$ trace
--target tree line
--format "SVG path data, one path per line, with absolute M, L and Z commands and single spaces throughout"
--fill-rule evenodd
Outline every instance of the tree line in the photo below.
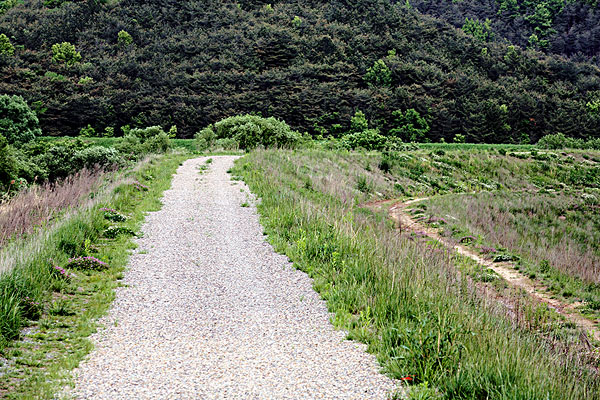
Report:
M 248 114 L 284 119 L 293 129 L 316 136 L 340 137 L 351 131 L 351 121 L 358 111 L 364 114 L 368 127 L 384 137 L 404 132 L 404 140 L 451 141 L 459 135 L 469 142 L 535 142 L 544 135 L 560 132 L 573 138 L 597 138 L 600 119 L 600 70 L 590 62 L 579 62 L 504 43 L 490 36 L 482 40 L 471 33 L 483 31 L 471 23 L 470 33 L 439 19 L 427 16 L 406 2 L 393 3 L 388 0 L 280 1 L 144 1 L 125 0 L 108 4 L 94 0 L 53 4 L 35 1 L 14 5 L 0 17 L 0 60 L 0 93 L 22 95 L 37 115 L 44 135 L 77 135 L 82 128 L 119 134 L 124 126 L 139 127 L 159 125 L 166 129 L 176 124 L 178 137 L 190 137 L 205 127 L 230 116 Z M 419 124 L 410 134 L 404 127 L 407 114 Z

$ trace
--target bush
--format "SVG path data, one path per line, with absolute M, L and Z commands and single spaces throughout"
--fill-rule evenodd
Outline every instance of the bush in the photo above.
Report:
M 537 144 L 540 147 L 554 150 L 561 149 L 574 146 L 573 139 L 567 137 L 561 133 L 546 135 L 539 140 Z
M 15 95 L 0 95 L 0 131 L 7 140 L 9 144 L 21 144 L 26 143 L 32 140 L 37 136 L 41 135 L 41 131 L 39 127 L 39 122 L 36 115 L 27 104 L 23 97 Z
M 218 139 L 234 139 L 238 144 L 240 149 L 252 149 L 259 146 L 272 147 L 294 147 L 300 142 L 302 138 L 301 134 L 293 130 L 284 122 L 272 117 L 266 118 L 250 115 L 242 115 L 224 119 L 214 124 L 214 133 Z M 202 131 L 200 133 L 204 135 L 210 135 L 210 133 Z
M 145 153 L 164 153 L 171 147 L 169 135 L 165 132 L 161 130 L 159 133 L 149 138 L 143 143 L 142 148 Z
M 600 150 L 600 138 L 590 139 L 586 141 L 579 139 L 568 137 L 561 133 L 556 133 L 558 134 L 553 134 L 544 136 L 538 141 L 537 146 L 548 149 L 555 150 L 568 148 L 577 149 L 591 149 Z
M 95 137 L 96 135 L 95 129 L 89 124 L 88 123 L 87 127 L 81 128 L 79 134 L 79 136 L 84 137 Z
M 140 139 L 143 142 L 160 134 L 165 133 L 161 126 L 151 126 L 144 128 L 136 128 L 130 129 L 128 134 L 133 135 Z
M 215 142 L 216 138 L 216 134 L 215 134 L 213 125 L 209 125 L 200 131 L 195 135 L 196 146 L 199 151 L 204 151 L 212 148 Z
M 84 168 L 101 167 L 105 168 L 120 164 L 122 160 L 118 150 L 112 148 L 108 148 L 100 146 L 92 146 L 75 152 L 73 159 L 73 164 L 78 167 L 78 169 Z
M 145 128 L 135 128 L 128 130 L 123 130 L 127 132 L 117 143 L 114 147 L 123 155 L 128 155 L 130 159 L 136 159 L 145 154 L 150 153 L 165 153 L 171 146 L 171 142 L 168 134 L 159 126 L 153 126 Z
M 394 119 L 394 127 L 390 131 L 390 136 L 398 137 L 411 142 L 420 142 L 424 140 L 430 128 L 425 118 L 423 118 L 415 109 L 409 109 L 404 112 L 397 110 L 391 113 Z
M 139 137 L 133 134 L 128 133 L 124 136 L 115 144 L 114 148 L 124 155 L 128 155 L 128 158 L 133 159 L 137 159 L 142 153 L 142 145 L 141 141 Z
M 366 150 L 381 150 L 385 148 L 387 143 L 387 139 L 379 133 L 379 129 L 368 129 L 361 132 L 351 133 L 344 136 L 341 140 L 343 146 L 348 149 L 353 149 L 362 148 Z

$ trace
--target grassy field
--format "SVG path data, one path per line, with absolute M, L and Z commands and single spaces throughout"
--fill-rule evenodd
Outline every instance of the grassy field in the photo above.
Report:
M 398 231 L 384 207 L 379 211 L 366 206 L 384 200 L 426 199 L 411 205 L 413 216 L 439 229 L 446 238 L 464 243 L 487 257 L 514 260 L 516 269 L 544 284 L 555 297 L 571 303 L 586 317 L 600 317 L 599 247 L 600 239 L 600 151 L 550 151 L 524 145 L 421 144 L 403 152 L 334 152 L 319 148 L 292 150 L 255 150 L 238 161 L 232 172 L 236 179 L 244 179 L 261 201 L 258 206 L 266 233 L 274 246 L 315 279 L 315 289 L 326 299 L 337 326 L 348 330 L 350 338 L 366 342 L 387 373 L 411 386 L 411 399 L 600 399 L 599 356 L 573 324 L 523 292 L 509 287 L 499 276 L 426 237 Z M 5 271 L 0 277 L 0 398 L 52 398 L 57 388 L 69 382 L 68 373 L 91 348 L 87 336 L 96 329 L 96 321 L 109 307 L 132 245 L 131 234 L 138 231 L 146 210 L 158 209 L 160 194 L 169 186 L 171 175 L 193 147 L 193 139 L 174 141 L 184 152 L 149 159 L 124 174 L 86 175 L 55 187 L 39 187 L 13 198 L 0 216 L 21 215 L 22 224 L 5 224 L 5 244 L 0 250 L 0 261 Z M 91 256 L 109 264 L 108 270 L 84 271 L 66 268 L 77 277 L 64 278 L 55 267 L 68 267 L 70 257 Z M 114 144 L 115 138 L 84 139 L 105 147 Z M 45 199 L 30 216 L 24 204 L 34 204 L 34 199 Z M 66 196 L 72 200 L 66 208 L 61 200 Z
M 280 151 L 257 151 L 238 161 L 234 173 L 243 178 L 262 200 L 259 208 L 266 231 L 277 250 L 288 255 L 297 266 L 315 278 L 315 287 L 327 301 L 331 311 L 335 313 L 335 325 L 349 330 L 349 337 L 366 342 L 389 375 L 412 383 L 411 398 L 514 399 L 587 399 L 600 398 L 600 380 L 597 373 L 598 356 L 581 341 L 579 331 L 544 305 L 536 303 L 523 293 L 506 288 L 499 279 L 478 281 L 469 274 L 460 273 L 470 261 L 455 255 L 430 240 L 419 240 L 412 235 L 399 235 L 385 213 L 374 212 L 362 206 L 366 202 L 389 198 L 407 198 L 415 196 L 454 196 L 464 192 L 513 193 L 529 196 L 543 190 L 562 190 L 575 196 L 596 191 L 597 154 L 580 152 L 538 153 L 534 150 L 511 152 L 499 147 L 454 150 L 426 149 L 394 154 L 329 152 L 317 150 Z

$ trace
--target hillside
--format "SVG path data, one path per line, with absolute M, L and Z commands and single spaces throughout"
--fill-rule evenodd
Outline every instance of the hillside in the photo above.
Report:
M 465 0 L 458 1 L 447 0 L 410 0 L 411 4 L 423 13 L 441 18 L 456 27 L 461 28 L 465 25 L 467 17 L 483 27 L 481 31 L 485 31 L 496 40 L 504 40 L 524 48 L 528 47 L 581 60 L 590 60 L 598 65 L 600 49 L 600 12 L 597 1 L 593 0 Z M 486 28 L 486 20 L 490 21 Z
M 573 137 L 597 137 L 600 118 L 600 70 L 591 64 L 577 63 L 498 43 L 484 43 L 440 20 L 388 0 L 276 2 L 270 5 L 264 2 L 170 1 L 144 1 L 125 0 L 104 5 L 97 1 L 68 2 L 51 9 L 39 1 L 26 1 L 7 10 L 0 18 L 0 34 L 6 34 L 0 62 L 1 73 L 0 92 L 22 95 L 37 110 L 44 135 L 74 135 L 89 124 L 99 131 L 112 126 L 119 135 L 121 126 L 177 125 L 179 137 L 190 137 L 205 125 L 239 113 L 259 113 L 284 119 L 294 128 L 311 133 L 337 136 L 346 131 L 356 110 L 364 111 L 371 125 L 387 135 L 401 124 L 402 112 L 414 108 L 430 127 L 423 140 L 451 140 L 457 134 L 464 134 L 468 142 L 534 142 L 546 134 L 560 132 Z

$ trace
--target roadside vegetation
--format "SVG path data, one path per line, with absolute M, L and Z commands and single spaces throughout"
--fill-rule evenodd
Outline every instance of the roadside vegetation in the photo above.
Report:
M 546 175 L 532 167 L 538 162 L 530 157 L 502 155 L 495 150 L 460 152 L 444 155 L 462 164 L 445 170 L 437 155 L 424 150 L 400 153 L 390 167 L 380 168 L 384 155 L 377 153 L 334 152 L 318 150 L 276 151 L 255 151 L 239 161 L 233 173 L 242 177 L 262 200 L 258 207 L 269 238 L 277 250 L 288 255 L 297 266 L 315 278 L 315 287 L 327 301 L 337 326 L 348 330 L 350 338 L 364 341 L 377 356 L 386 372 L 412 385 L 412 398 L 454 398 L 526 399 L 537 398 L 586 399 L 599 398 L 598 356 L 574 327 L 543 304 L 538 304 L 523 293 L 509 289 L 490 271 L 483 271 L 462 257 L 454 255 L 432 241 L 409 234 L 398 235 L 385 213 L 377 213 L 361 206 L 365 202 L 399 196 L 433 195 L 439 191 L 445 175 L 449 175 L 462 186 L 444 188 L 449 192 L 469 190 L 498 190 L 497 184 L 516 189 L 533 189 L 535 180 Z M 513 175 L 515 171 L 524 171 L 520 176 Z M 565 382 L 564 375 L 573 378 Z
M 98 328 L 97 320 L 107 311 L 128 259 L 129 251 L 134 248 L 131 238 L 138 233 L 146 212 L 159 209 L 161 193 L 170 186 L 171 177 L 182 161 L 189 157 L 186 153 L 146 157 L 132 168 L 104 174 L 101 183 L 86 195 L 83 201 L 60 212 L 60 218 L 52 218 L 17 240 L 10 241 L 0 248 L 0 322 L 0 396 L 4 398 L 52 398 L 62 385 L 71 383 L 68 373 L 92 348 L 87 337 Z M 65 194 L 71 189 L 69 183 L 50 189 Z M 48 194 L 43 187 L 37 189 L 40 196 Z M 27 193 L 25 198 L 16 197 L 11 200 L 19 202 L 28 199 Z
M 411 398 L 570 399 L 598 398 L 600 391 L 598 345 L 564 316 L 510 285 L 491 270 L 453 252 L 419 232 L 398 231 L 383 206 L 378 210 L 369 206 L 422 198 L 411 206 L 413 217 L 439 230 L 446 237 L 469 246 L 491 260 L 514 261 L 515 269 L 544 285 L 551 294 L 569 303 L 590 320 L 600 315 L 599 248 L 600 155 L 597 139 L 575 139 L 559 134 L 545 136 L 537 145 L 465 143 L 464 135 L 455 135 L 453 143 L 422 143 L 428 123 L 413 112 L 396 115 L 404 123 L 391 135 L 383 135 L 362 112 L 354 112 L 347 129 L 334 136 L 311 138 L 278 119 L 247 115 L 226 118 L 198 131 L 194 140 L 174 139 L 178 128 L 157 126 L 124 128 L 121 137 L 99 137 L 86 127 L 77 138 L 41 138 L 36 118 L 22 98 L 9 98 L 20 111 L 2 122 L 14 128 L 7 137 L 0 136 L 0 191 L 0 393 L 9 398 L 52 398 L 60 386 L 70 383 L 68 373 L 91 348 L 88 338 L 111 302 L 145 212 L 159 207 L 159 198 L 180 162 L 193 154 L 246 153 L 232 172 L 238 178 L 243 178 L 261 200 L 258 207 L 271 242 L 315 279 L 315 286 L 335 313 L 334 324 L 348 330 L 350 338 L 366 342 L 388 374 L 411 386 Z

